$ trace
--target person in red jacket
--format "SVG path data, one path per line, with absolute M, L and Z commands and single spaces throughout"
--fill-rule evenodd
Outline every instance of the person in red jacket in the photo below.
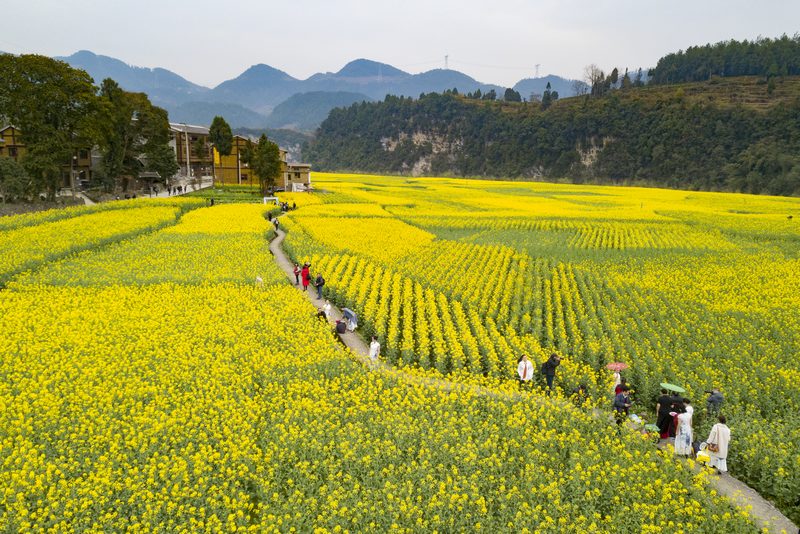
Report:
M 306 292 L 310 282 L 310 271 L 308 263 L 305 263 L 301 271 L 301 276 L 303 288 Z

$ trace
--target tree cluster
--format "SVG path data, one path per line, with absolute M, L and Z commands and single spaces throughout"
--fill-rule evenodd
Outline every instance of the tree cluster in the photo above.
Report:
M 739 41 L 733 40 L 699 46 L 691 47 L 686 50 L 670 54 L 660 59 L 655 68 L 650 71 L 651 83 L 660 84 L 669 84 L 707 80 L 714 76 L 726 77 L 737 76 L 761 76 L 766 77 L 800 75 L 800 35 L 796 34 L 791 38 L 785 35 L 776 39 L 762 38 L 752 41 Z
M 170 128 L 165 110 L 152 105 L 145 94 L 124 91 L 111 79 L 104 80 L 98 89 L 86 72 L 45 56 L 0 54 L 0 123 L 15 125 L 20 131 L 26 152 L 20 163 L 27 180 L 20 180 L 17 171 L 9 172 L 18 196 L 28 196 L 45 191 L 52 198 L 58 189 L 63 166 L 68 166 L 78 151 L 98 147 L 103 154 L 100 166 L 94 177 L 109 189 L 119 178 L 134 177 L 141 171 L 155 171 L 165 178 L 173 175 L 178 169 L 174 154 L 168 145 Z M 23 192 L 18 186 L 24 181 L 27 185 Z M 7 174 L 4 170 L 0 178 L 5 182 Z
M 303 154 L 320 170 L 407 173 L 420 161 L 427 161 L 433 174 L 514 178 L 536 177 L 600 183 L 643 183 L 674 188 L 737 191 L 785 195 L 800 194 L 800 100 L 763 111 L 667 97 L 639 98 L 636 91 L 614 91 L 599 97 L 579 97 L 545 109 L 531 105 L 507 110 L 454 95 L 428 94 L 418 100 L 389 96 L 382 102 L 360 104 L 333 110 Z

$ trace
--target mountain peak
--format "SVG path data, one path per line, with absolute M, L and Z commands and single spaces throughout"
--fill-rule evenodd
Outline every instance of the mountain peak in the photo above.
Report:
M 237 77 L 237 79 L 263 83 L 267 82 L 284 81 L 295 81 L 297 80 L 287 73 L 283 71 L 262 63 L 259 63 L 250 67 Z
M 373 77 L 402 77 L 409 76 L 409 74 L 390 65 L 361 58 L 351 61 L 335 74 L 340 77 L 356 78 Z

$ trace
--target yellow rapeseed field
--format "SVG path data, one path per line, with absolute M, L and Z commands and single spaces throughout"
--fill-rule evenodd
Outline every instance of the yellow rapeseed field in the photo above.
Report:
M 596 398 L 610 404 L 608 362 L 621 360 L 631 366 L 625 374 L 636 390 L 637 411 L 649 418 L 661 381 L 681 383 L 698 409 L 695 416 L 696 437 L 703 438 L 714 421 L 703 411 L 707 389 L 722 389 L 734 437 L 729 463 L 733 472 L 776 501 L 796 520 L 800 517 L 800 389 L 800 199 L 646 189 L 444 179 L 314 174 L 317 196 L 335 201 L 289 214 L 287 251 L 326 276 L 328 297 L 359 312 L 367 333 L 379 336 L 389 360 L 398 365 L 513 379 L 518 355 L 526 351 L 539 364 L 554 350 L 564 357 L 558 382 L 566 395 L 583 382 Z M 375 217 L 377 208 L 394 215 L 400 225 Z M 436 237 L 422 242 L 416 237 L 421 229 Z M 324 213 L 327 206 L 335 217 L 326 222 Z M 772 484 L 776 472 L 782 473 L 779 484 Z
M 736 510 L 710 490 L 704 476 L 658 451 L 638 433 L 623 431 L 590 409 L 603 406 L 608 377 L 597 369 L 610 357 L 626 357 L 646 393 L 652 379 L 684 379 L 687 387 L 702 388 L 701 379 L 720 381 L 738 418 L 762 409 L 749 428 L 734 418 L 735 464 L 782 471 L 775 490 L 791 489 L 797 475 L 787 464 L 793 451 L 751 459 L 742 437 L 764 445 L 774 432 L 760 399 L 743 400 L 745 389 L 759 385 L 687 362 L 684 371 L 672 368 L 686 349 L 705 342 L 701 322 L 722 313 L 696 302 L 683 323 L 673 305 L 674 282 L 621 282 L 625 262 L 661 261 L 646 247 L 569 247 L 569 236 L 547 236 L 548 230 L 491 227 L 504 218 L 497 211 L 483 226 L 449 225 L 442 215 L 432 216 L 419 206 L 452 203 L 460 219 L 482 191 L 461 181 L 419 180 L 416 184 L 452 195 L 403 187 L 404 179 L 315 176 L 316 186 L 331 191 L 297 199 L 298 209 L 280 218 L 288 232 L 287 250 L 324 270 L 329 296 L 360 311 L 367 332 L 378 332 L 387 357 L 403 371 L 369 372 L 332 338 L 329 326 L 315 317 L 315 307 L 277 269 L 266 247 L 265 205 L 220 205 L 167 216 L 139 206 L 119 210 L 136 229 L 167 225 L 146 235 L 115 233 L 112 241 L 91 241 L 90 226 L 68 226 L 57 242 L 68 243 L 71 235 L 81 246 L 38 259 L 10 277 L 0 294 L 0 531 L 513 531 L 513 532 L 755 532 L 746 511 Z M 589 383 L 594 398 L 579 408 L 562 394 L 519 393 L 510 378 L 516 355 L 523 351 L 540 358 L 553 349 L 565 355 L 557 385 L 567 390 L 581 380 Z M 782 390 L 789 410 L 797 400 L 787 385 L 798 377 L 787 352 L 759 374 L 742 358 L 736 372 Z M 736 335 L 763 348 L 791 348 L 794 337 L 769 337 L 716 318 L 720 348 Z M 701 228 L 678 229 L 693 237 L 687 255 L 718 253 L 707 245 Z M 24 226 L 31 242 L 53 234 L 53 220 Z M 762 253 L 789 263 L 791 246 L 776 241 Z M 722 253 L 748 254 L 740 235 L 723 234 L 736 248 Z M 377 213 L 368 189 L 379 189 L 376 199 L 398 198 Z M 428 378 L 449 376 L 461 386 L 444 389 Z M 666 227 L 657 253 L 676 250 Z M 652 332 L 656 318 L 665 317 L 668 332 Z M 791 435 L 791 419 L 785 416 L 784 436 Z

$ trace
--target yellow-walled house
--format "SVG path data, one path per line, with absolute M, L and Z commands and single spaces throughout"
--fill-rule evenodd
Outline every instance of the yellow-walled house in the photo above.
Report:
M 251 141 L 241 135 L 234 135 L 232 145 L 231 154 L 226 156 L 220 155 L 214 148 L 214 158 L 215 174 L 218 185 L 224 185 L 241 184 L 245 185 L 258 186 L 259 179 L 242 159 L 242 155 L 248 143 L 257 144 L 257 141 Z M 281 176 L 275 185 L 276 188 L 283 189 L 287 191 L 304 191 L 310 188 L 310 164 L 303 164 L 287 163 L 288 151 L 279 148 L 281 160 Z
M 17 161 L 24 156 L 25 151 L 25 147 L 20 138 L 20 132 L 14 125 L 11 125 L 0 128 L 0 157 L 9 157 Z
M 220 185 L 243 184 L 258 185 L 258 178 L 254 176 L 250 169 L 248 164 L 244 163 L 241 156 L 249 140 L 243 136 L 235 135 L 232 142 L 231 154 L 226 156 L 221 156 L 214 148 L 214 161 L 216 181 Z

